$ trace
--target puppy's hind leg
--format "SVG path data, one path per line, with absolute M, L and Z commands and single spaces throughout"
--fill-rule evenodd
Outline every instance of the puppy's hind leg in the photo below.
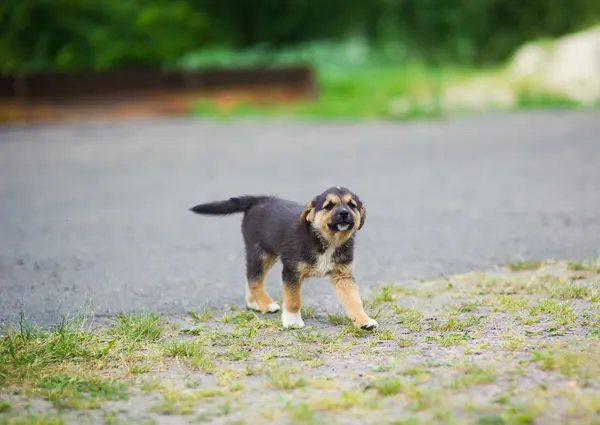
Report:
M 280 310 L 280 306 L 269 296 L 264 287 L 264 282 L 267 272 L 275 263 L 276 259 L 272 256 L 268 255 L 260 250 L 248 248 L 246 256 L 246 296 L 247 308 L 259 311 L 263 313 L 273 313 Z

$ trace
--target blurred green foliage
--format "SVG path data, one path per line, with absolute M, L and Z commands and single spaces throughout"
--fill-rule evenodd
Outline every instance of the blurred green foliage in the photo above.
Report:
M 198 47 L 206 38 L 206 15 L 187 0 L 1 0 L 0 5 L 0 69 L 7 71 L 25 71 L 53 69 L 105 69 L 115 67 L 157 66 L 171 65 L 184 52 Z
M 443 63 L 488 64 L 503 60 L 525 41 L 564 34 L 600 22 L 600 0 L 330 0 L 326 2 L 313 0 L 59 0 L 1 0 L 0 5 L 0 71 L 24 71 L 54 69 L 101 69 L 122 67 L 158 66 L 169 67 L 176 66 L 193 67 L 216 63 L 255 63 L 270 60 L 272 51 L 296 52 L 277 56 L 279 61 L 302 59 L 305 52 L 297 50 L 316 41 L 340 42 L 352 38 L 360 38 L 392 60 L 399 61 L 414 58 Z

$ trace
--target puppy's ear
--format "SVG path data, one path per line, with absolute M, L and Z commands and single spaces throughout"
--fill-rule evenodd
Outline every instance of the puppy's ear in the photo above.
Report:
M 365 222 L 366 218 L 366 208 L 364 204 L 362 202 L 359 208 L 360 214 L 360 222 L 359 226 L 357 230 L 360 230 L 363 226 Z
M 304 208 L 302 212 L 301 211 L 300 219 L 301 223 L 305 223 L 310 222 L 314 219 L 315 208 L 314 207 L 314 201 L 310 201 Z

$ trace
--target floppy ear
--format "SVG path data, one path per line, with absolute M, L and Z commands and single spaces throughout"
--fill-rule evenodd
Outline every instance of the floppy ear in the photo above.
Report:
M 360 212 L 360 222 L 359 226 L 357 230 L 360 230 L 363 226 L 365 222 L 366 216 L 366 208 L 362 202 L 359 210 Z
M 302 212 L 301 211 L 300 219 L 301 223 L 311 222 L 314 218 L 314 202 L 310 201 L 304 208 Z

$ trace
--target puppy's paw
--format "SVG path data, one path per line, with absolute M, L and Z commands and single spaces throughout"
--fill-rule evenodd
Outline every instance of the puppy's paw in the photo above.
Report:
M 269 304 L 267 310 L 268 313 L 275 313 L 279 311 L 280 309 L 280 305 L 274 302 L 274 303 Z
M 250 302 L 246 304 L 248 309 L 263 313 L 274 313 L 278 312 L 280 309 L 280 305 L 274 302 L 268 305 L 266 309 L 267 310 L 262 310 L 256 302 Z
M 366 322 L 361 325 L 360 324 L 360 329 L 369 331 L 374 329 L 378 327 L 378 323 L 376 320 L 369 318 Z
M 257 303 L 255 302 L 248 302 L 247 304 L 247 308 L 251 310 L 258 311 L 260 312 L 261 311 Z
M 300 328 L 304 327 L 304 323 L 302 319 L 300 311 L 294 313 L 288 312 L 283 308 L 281 317 L 283 328 Z

